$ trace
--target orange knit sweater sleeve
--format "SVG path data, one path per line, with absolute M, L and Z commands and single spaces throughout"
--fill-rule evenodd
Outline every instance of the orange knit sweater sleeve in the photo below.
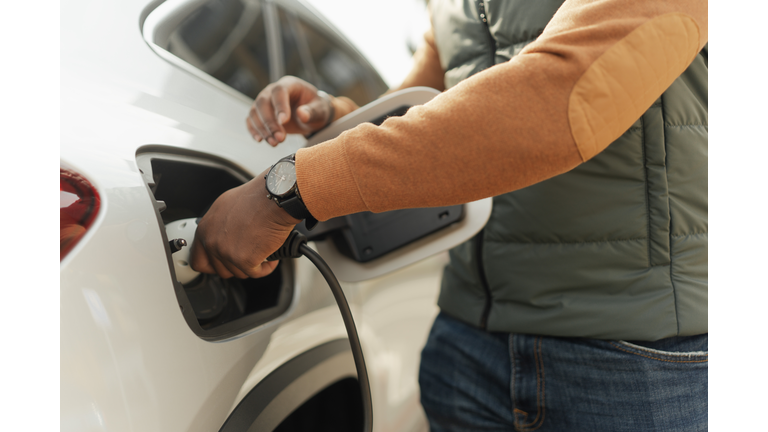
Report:
M 646 0 L 641 2 L 622 0 L 566 0 L 539 38 L 510 61 L 492 67 L 465 80 L 424 105 L 411 108 L 405 116 L 387 119 L 380 127 L 365 123 L 325 143 L 297 151 L 296 160 L 298 185 L 308 209 L 319 220 L 362 211 L 379 212 L 402 208 L 454 205 L 517 190 L 568 171 L 599 153 L 621 135 L 661 94 L 684 71 L 707 42 L 707 0 Z

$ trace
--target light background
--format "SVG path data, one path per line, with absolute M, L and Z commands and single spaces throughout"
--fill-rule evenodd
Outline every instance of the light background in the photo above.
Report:
M 757 430 L 765 429 L 765 391 L 768 381 L 761 346 L 768 324 L 768 276 L 763 272 L 768 266 L 766 224 L 768 195 L 766 178 L 768 154 L 766 60 L 762 48 L 768 3 L 730 4 L 714 1 L 710 8 L 710 95 L 712 124 L 710 128 L 710 299 L 710 429 L 714 431 Z M 0 170 L 3 198 L 4 281 L 2 322 L 4 330 L 0 377 L 4 402 L 0 407 L 0 430 L 57 430 L 59 422 L 59 342 L 58 253 L 55 247 L 55 211 L 59 137 L 59 1 L 45 0 L 34 2 L 8 2 L 5 15 L 15 17 L 0 28 L 6 58 L 26 67 L 6 67 L 2 69 L 3 101 L 2 105 L 4 170 Z M 380 15 L 398 1 L 359 0 L 345 3 L 358 12 L 348 24 L 363 27 L 379 21 L 387 23 Z M 376 65 L 397 62 L 369 54 Z M 34 314 L 21 305 L 35 305 Z M 397 80 L 398 71 L 386 80 Z
M 423 42 L 423 34 L 429 29 L 429 19 L 425 0 L 303 0 L 317 10 L 342 32 L 368 59 L 376 68 L 390 87 L 394 87 L 400 84 L 410 70 L 412 63 L 411 54 L 408 48 L 409 44 L 415 49 Z

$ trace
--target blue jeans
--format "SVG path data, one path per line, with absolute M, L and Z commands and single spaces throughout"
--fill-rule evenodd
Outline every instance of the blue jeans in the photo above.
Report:
M 706 431 L 708 414 L 707 335 L 669 338 L 654 342 L 633 342 L 486 332 L 460 322 L 441 313 L 436 319 L 423 352 L 419 377 L 422 401 L 432 432 L 453 431 L 633 431 Z

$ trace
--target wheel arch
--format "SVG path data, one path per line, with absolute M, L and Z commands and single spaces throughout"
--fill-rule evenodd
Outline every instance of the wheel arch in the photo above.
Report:
M 348 339 L 336 339 L 318 346 L 294 357 L 273 371 L 252 388 L 233 410 L 218 432 L 271 431 L 278 427 L 287 417 L 317 394 L 336 383 L 347 378 L 356 378 L 355 367 Z

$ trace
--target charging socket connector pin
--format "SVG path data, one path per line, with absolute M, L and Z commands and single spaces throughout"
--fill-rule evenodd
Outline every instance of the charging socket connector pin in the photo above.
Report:
M 169 241 L 169 246 L 172 254 L 173 253 L 180 251 L 183 247 L 187 246 L 187 242 L 185 239 L 181 238 L 177 238 Z

